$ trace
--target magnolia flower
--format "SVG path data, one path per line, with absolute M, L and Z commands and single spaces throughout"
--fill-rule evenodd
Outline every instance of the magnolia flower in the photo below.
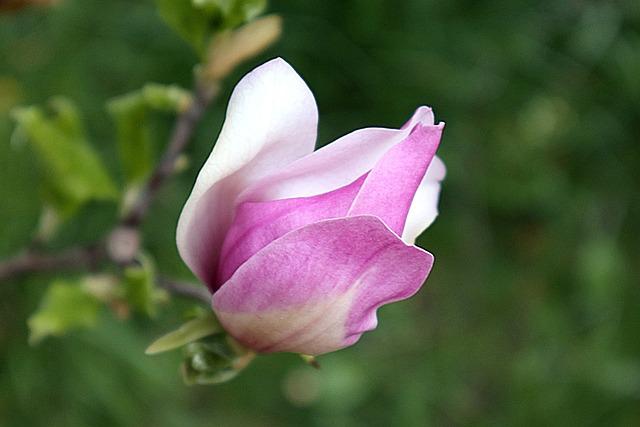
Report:
M 435 155 L 445 124 L 434 125 L 432 109 L 421 106 L 401 129 L 371 128 L 359 129 L 314 152 L 318 112 L 313 95 L 299 75 L 282 59 L 273 59 L 244 76 L 232 93 L 221 134 L 199 174 L 178 222 L 177 245 L 184 262 L 212 291 L 212 306 L 222 325 L 237 341 L 258 352 L 295 352 L 317 355 L 349 346 L 377 325 L 376 309 L 385 304 L 408 298 L 417 292 L 430 272 L 434 256 L 413 244 L 417 236 L 436 218 L 440 182 L 445 176 L 445 166 Z

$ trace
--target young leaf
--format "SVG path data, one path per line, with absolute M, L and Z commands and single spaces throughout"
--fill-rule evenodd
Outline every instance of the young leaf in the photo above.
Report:
M 81 206 L 91 200 L 115 200 L 118 195 L 116 188 L 100 159 L 87 140 L 76 108 L 71 102 L 63 98 L 56 98 L 49 103 L 53 114 L 47 115 L 42 108 L 32 106 L 15 110 L 13 115 L 20 130 L 32 146 L 43 167 L 44 178 L 43 183 L 45 199 L 62 218 L 68 218 Z
M 124 277 L 125 297 L 128 303 L 136 310 L 150 316 L 155 315 L 156 287 L 155 267 L 151 259 L 147 256 L 142 255 L 138 258 L 141 264 L 125 268 L 124 273 Z
M 176 330 L 164 335 L 156 340 L 146 349 L 145 353 L 151 355 L 175 349 L 202 338 L 213 334 L 220 331 L 221 328 L 213 313 L 209 313 L 202 317 L 191 320 L 185 323 Z
M 221 18 L 217 11 L 205 11 L 195 8 L 191 0 L 156 0 L 157 7 L 160 15 L 165 22 L 194 48 L 198 53 L 202 53 L 206 45 L 206 40 L 211 27 L 220 26 Z
M 116 123 L 118 150 L 124 173 L 126 182 L 134 187 L 147 177 L 153 166 L 154 155 L 153 146 L 151 142 L 149 122 L 149 113 L 153 110 L 178 113 L 184 111 L 192 100 L 190 92 L 176 85 L 163 85 L 150 82 L 141 89 L 115 98 L 108 102 L 107 108 Z
M 142 96 L 137 91 L 117 98 L 109 102 L 107 107 L 115 121 L 117 134 L 117 146 L 125 177 L 127 183 L 139 182 L 147 176 L 152 166 L 152 149 L 149 130 L 147 123 L 147 107 Z
M 206 61 L 202 71 L 203 76 L 212 81 L 216 81 L 225 77 L 240 63 L 260 53 L 278 39 L 282 30 L 282 19 L 276 15 L 269 15 L 255 20 L 233 31 L 222 32 L 213 38 L 208 48 Z
M 264 11 L 267 5 L 267 0 L 231 0 L 223 2 L 228 4 L 224 14 L 224 28 L 234 28 L 257 17 L 259 15 Z
M 188 107 L 191 102 L 192 97 L 190 92 L 176 85 L 164 85 L 153 83 L 147 83 L 142 90 L 142 95 L 147 106 L 152 109 L 160 111 L 170 112 L 174 112 L 178 113 L 183 111 Z
M 197 342 L 189 343 L 185 348 L 185 355 L 181 369 L 184 382 L 188 385 L 201 384 L 199 385 L 217 384 L 229 381 L 239 374 L 255 357 L 255 353 L 240 346 L 234 340 L 224 333 L 219 333 Z
M 203 55 L 212 36 L 221 31 L 234 28 L 258 16 L 266 8 L 266 0 L 156 0 L 160 15 L 170 27 L 192 45 L 198 54 Z
M 43 298 L 39 308 L 28 320 L 30 332 L 29 342 L 33 345 L 39 342 L 47 336 L 60 336 L 70 330 L 91 327 L 95 325 L 100 307 L 100 302 L 85 290 L 81 283 L 58 280 L 51 284 Z

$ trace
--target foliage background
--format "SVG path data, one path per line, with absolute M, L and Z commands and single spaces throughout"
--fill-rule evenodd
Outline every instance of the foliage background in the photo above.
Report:
M 193 166 L 165 187 L 145 228 L 146 244 L 162 272 L 175 276 L 190 277 L 175 251 L 174 224 L 196 174 L 218 132 L 230 90 L 243 73 L 272 56 L 283 56 L 293 64 L 315 93 L 321 114 L 319 142 L 323 144 L 353 129 L 370 125 L 399 126 L 419 104 L 430 104 L 447 127 L 440 153 L 450 170 L 442 192 L 441 217 L 418 242 L 436 255 L 437 262 L 427 285 L 414 299 L 379 310 L 380 326 L 356 346 L 321 358 L 322 370 L 314 371 L 291 355 L 262 356 L 233 382 L 216 387 L 183 387 L 177 371 L 179 353 L 148 357 L 142 351 L 154 337 L 176 325 L 189 304 L 178 301 L 162 308 L 156 321 L 137 316 L 123 323 L 105 309 L 98 327 L 29 347 L 26 319 L 37 307 L 50 276 L 36 276 L 0 286 L 0 426 L 140 426 L 599 425 L 640 425 L 640 239 L 640 5 L 637 1 L 411 0 L 402 2 L 375 0 L 304 2 L 273 0 L 268 9 L 285 17 L 285 30 L 281 41 L 260 58 L 243 65 L 226 82 L 222 95 L 208 114 L 190 151 Z M 117 177 L 113 122 L 107 119 L 104 101 L 153 81 L 190 87 L 195 55 L 159 18 L 151 1 L 64 0 L 54 8 L 33 8 L 0 17 L 0 258 L 13 254 L 28 242 L 39 216 L 38 172 L 30 151 L 10 146 L 10 107 L 38 103 L 58 94 L 70 96 L 81 107 L 92 141 Z M 52 245 L 93 240 L 115 220 L 115 212 L 99 204 L 87 207 Z M 163 145 L 173 118 L 161 115 L 156 118 L 154 144 Z

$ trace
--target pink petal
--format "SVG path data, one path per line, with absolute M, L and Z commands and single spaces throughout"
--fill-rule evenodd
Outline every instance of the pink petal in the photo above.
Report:
M 295 229 L 320 220 L 344 216 L 371 215 L 378 216 L 388 226 L 400 236 L 411 205 L 416 210 L 425 208 L 415 206 L 414 196 L 433 157 L 439 142 L 443 126 L 423 126 L 418 124 L 405 140 L 390 148 L 378 162 L 372 170 L 347 186 L 316 196 L 258 202 L 243 202 L 238 207 L 232 224 L 226 236 L 220 258 L 218 283 L 224 283 L 240 265 L 272 241 Z M 427 204 L 429 210 L 432 204 Z
M 297 161 L 283 167 L 279 171 L 250 187 L 240 196 L 241 200 L 261 201 L 312 196 L 325 193 L 344 186 L 354 181 L 372 169 L 388 150 L 408 137 L 414 127 L 418 124 L 433 125 L 434 119 L 431 108 L 420 106 L 409 121 L 400 129 L 368 128 L 357 130 L 340 138 L 332 143 Z
M 349 211 L 348 216 L 365 215 L 374 215 L 380 218 L 388 227 L 399 235 L 402 235 L 408 213 L 417 190 L 425 175 L 438 147 L 444 125 L 433 126 L 417 124 L 405 140 L 388 150 L 368 175 L 356 197 Z
M 309 354 L 319 354 L 337 350 L 352 344 L 366 331 L 376 327 L 376 309 L 384 304 L 408 298 L 419 289 L 430 271 L 433 261 L 431 254 L 403 242 L 377 218 L 369 216 L 359 216 L 321 221 L 295 230 L 272 242 L 239 267 L 233 275 L 213 296 L 213 308 L 224 327 L 244 345 L 262 352 L 288 351 Z
M 178 223 L 177 243 L 180 254 L 185 262 L 197 276 L 211 287 L 215 284 L 218 255 L 227 229 L 230 225 L 238 194 L 264 177 L 313 151 L 316 137 L 317 110 L 313 96 L 304 82 L 283 59 L 274 59 L 250 72 L 238 83 L 230 99 L 225 122 L 214 148 L 199 174 L 191 194 L 184 207 Z
M 224 283 L 234 273 L 237 268 L 254 254 L 274 240 L 295 229 L 321 220 L 346 216 L 349 209 L 364 180 L 364 176 L 349 185 L 325 194 L 311 197 L 287 199 L 265 202 L 244 202 L 238 206 L 233 222 L 227 233 L 222 249 L 219 268 L 218 283 Z

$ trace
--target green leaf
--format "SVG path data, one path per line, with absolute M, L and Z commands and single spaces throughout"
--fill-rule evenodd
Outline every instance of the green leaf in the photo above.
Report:
M 203 55 L 210 38 L 218 32 L 228 29 L 232 29 L 258 16 L 266 8 L 266 0 L 156 0 L 160 15 L 171 28 L 192 45 L 198 54 Z
M 181 369 L 184 382 L 188 385 L 201 384 L 217 384 L 229 381 L 239 374 L 255 357 L 255 353 L 240 346 L 231 338 L 224 333 L 219 333 L 200 341 L 189 343 L 185 349 L 185 355 Z
M 140 89 L 113 99 L 108 102 L 107 108 L 116 123 L 118 150 L 124 173 L 126 182 L 134 186 L 144 180 L 152 170 L 154 158 L 154 148 L 151 142 L 151 132 L 149 120 L 149 114 L 152 110 L 177 113 L 185 110 L 191 101 L 191 96 L 190 92 L 176 85 L 165 85 L 150 83 Z
M 194 48 L 199 54 L 203 53 L 206 46 L 206 41 L 210 28 L 214 28 L 221 25 L 221 18 L 219 14 L 212 11 L 208 12 L 195 8 L 190 0 L 156 0 L 160 15 L 165 22 Z
M 223 2 L 228 4 L 224 12 L 224 28 L 234 28 L 257 17 L 259 15 L 266 9 L 267 4 L 266 0 L 228 0 Z
M 50 101 L 51 114 L 46 114 L 42 108 L 34 106 L 14 110 L 13 115 L 18 125 L 17 131 L 25 135 L 35 152 L 42 165 L 44 194 L 46 202 L 64 219 L 68 218 L 81 206 L 92 200 L 115 200 L 118 195 L 115 185 L 97 154 L 88 142 L 77 110 L 71 102 L 63 98 L 57 98 Z
M 192 97 L 190 92 L 176 85 L 164 85 L 153 83 L 147 83 L 142 90 L 142 95 L 147 106 L 155 110 L 169 112 L 180 112 L 185 110 L 191 102 Z
M 60 336 L 71 330 L 95 326 L 100 307 L 100 303 L 97 299 L 87 292 L 80 282 L 70 282 L 58 279 L 51 284 L 43 298 L 39 308 L 28 320 L 30 331 L 29 341 L 33 346 L 48 336 Z
M 155 267 L 152 261 L 148 256 L 140 255 L 139 260 L 139 265 L 131 266 L 124 269 L 124 279 L 125 297 L 128 303 L 137 311 L 152 316 L 155 314 L 156 308 L 155 304 L 157 295 L 156 282 Z
M 117 98 L 109 102 L 107 107 L 115 122 L 117 134 L 117 146 L 126 182 L 133 183 L 142 181 L 151 171 L 153 158 L 150 134 L 147 122 L 147 107 L 142 96 L 137 91 Z
M 156 340 L 146 349 L 145 353 L 151 355 L 175 349 L 197 340 L 208 336 L 220 331 L 222 329 L 213 313 L 207 313 L 206 315 L 189 321 L 185 323 L 176 330 L 164 335 Z

